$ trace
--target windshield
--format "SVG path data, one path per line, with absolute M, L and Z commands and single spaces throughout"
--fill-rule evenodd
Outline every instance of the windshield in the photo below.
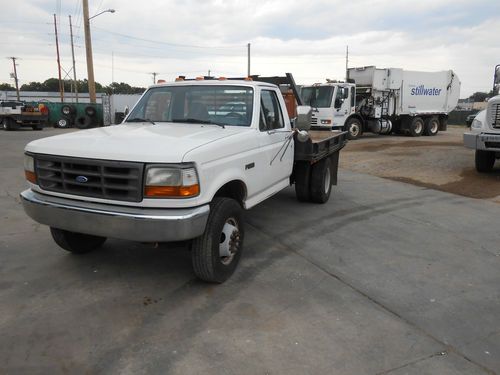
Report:
M 317 108 L 327 108 L 331 106 L 332 96 L 334 87 L 330 86 L 311 86 L 309 87 L 302 87 L 301 92 L 301 96 L 305 104 Z
M 214 124 L 224 126 L 250 126 L 252 118 L 253 100 L 253 91 L 252 87 L 222 85 L 212 86 L 181 85 L 173 86 L 156 87 L 148 90 L 131 112 L 126 122 L 133 122 L 146 121 L 155 123 L 168 122 L 203 124 Z

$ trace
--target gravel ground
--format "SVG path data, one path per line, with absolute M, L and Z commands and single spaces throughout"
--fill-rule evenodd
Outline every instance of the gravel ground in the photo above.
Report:
M 474 165 L 474 150 L 464 148 L 462 138 L 465 128 L 460 126 L 449 126 L 447 132 L 440 132 L 436 137 L 428 137 L 412 138 L 401 136 L 381 136 L 368 133 L 359 140 L 350 142 L 342 152 L 340 167 L 345 169 L 399 181 L 474 198 L 485 199 L 500 203 L 500 162 L 497 162 L 495 172 L 488 174 L 480 174 L 476 172 Z

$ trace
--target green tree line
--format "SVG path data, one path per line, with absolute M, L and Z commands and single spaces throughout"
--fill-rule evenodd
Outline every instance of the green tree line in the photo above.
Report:
M 113 94 L 140 94 L 144 92 L 146 88 L 140 87 L 135 87 L 123 82 L 120 83 L 114 82 L 107 86 L 104 86 L 97 82 L 95 84 L 97 93 L 105 93 L 109 95 Z M 42 82 L 31 82 L 27 84 L 23 84 L 20 88 L 20 91 L 49 92 L 59 92 L 59 80 L 56 78 L 50 78 Z M 88 82 L 85 78 L 84 80 L 77 80 L 78 93 L 88 93 Z M 0 86 L 0 91 L 14 91 L 15 87 L 7 83 L 2 83 Z M 71 92 L 72 81 L 65 80 L 64 83 L 64 92 Z

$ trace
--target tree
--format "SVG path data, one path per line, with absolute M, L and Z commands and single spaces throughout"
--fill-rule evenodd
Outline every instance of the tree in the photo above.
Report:
M 476 102 L 484 102 L 486 99 L 491 97 L 494 96 L 492 89 L 490 92 L 476 92 L 472 94 L 469 98 L 471 101 Z
M 104 88 L 105 92 L 109 95 L 116 94 L 142 94 L 145 90 L 145 88 L 141 87 L 134 87 L 129 85 L 129 84 L 122 82 L 120 83 L 114 82 Z
M 15 91 L 15 88 L 11 85 L 7 83 L 0 83 L 0 91 Z

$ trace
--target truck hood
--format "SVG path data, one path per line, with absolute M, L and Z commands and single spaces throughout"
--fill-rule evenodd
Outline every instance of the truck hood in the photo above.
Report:
M 35 153 L 86 158 L 128 161 L 174 163 L 182 162 L 185 154 L 197 148 L 227 137 L 240 133 L 247 128 L 241 128 L 229 127 L 223 128 L 213 125 L 159 123 L 155 125 L 148 123 L 134 123 L 98 128 L 50 137 L 31 142 L 26 146 L 25 151 Z

